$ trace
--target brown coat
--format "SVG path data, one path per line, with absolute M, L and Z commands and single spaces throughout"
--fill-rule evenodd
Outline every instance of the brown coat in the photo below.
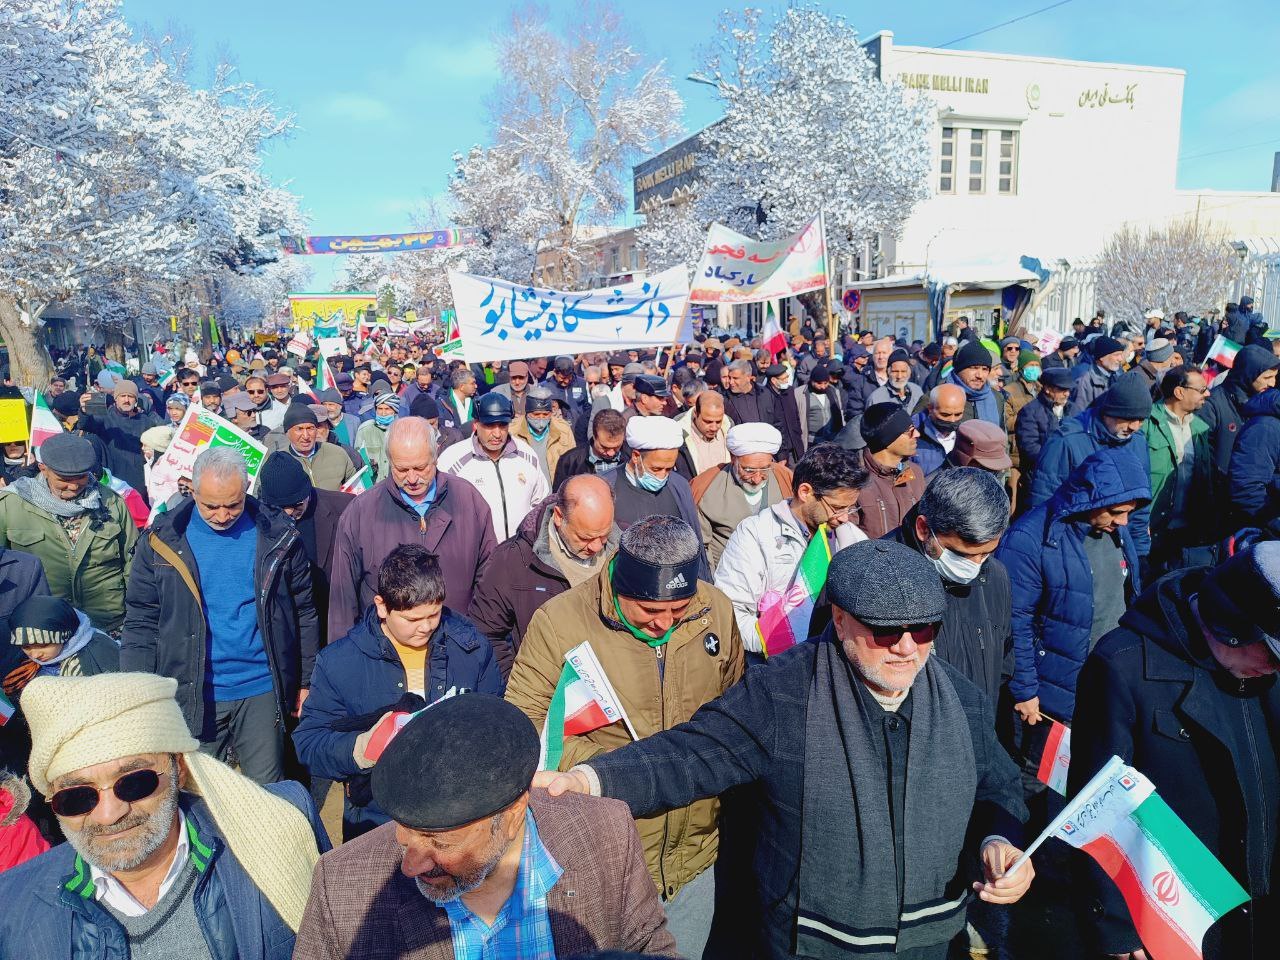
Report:
M 1004 387 L 1007 398 L 1004 409 L 1004 425 L 1006 433 L 1010 438 L 1014 437 L 1017 417 L 1021 410 L 1037 396 L 1040 387 L 1033 387 L 1020 377 L 1017 376 Z M 1015 468 L 1020 467 L 1020 456 L 1017 443 L 1010 443 L 1010 455 Z
M 701 522 L 701 533 L 711 567 L 715 571 L 728 540 L 740 522 L 759 510 L 751 509 L 742 490 L 735 481 L 731 463 L 706 469 L 691 482 L 691 489 Z M 766 494 L 760 505 L 761 510 L 792 496 L 792 472 L 785 464 L 775 463 L 770 472 Z
M 869 475 L 869 481 L 859 492 L 857 507 L 860 515 L 856 524 L 871 539 L 877 539 L 900 526 L 904 516 L 921 499 L 925 486 L 925 478 L 918 465 L 908 460 L 902 472 L 898 473 L 886 470 L 875 461 L 868 450 L 864 450 L 864 465 Z
M 555 799 L 536 789 L 529 798 L 541 841 L 564 872 L 546 897 L 556 955 L 567 958 L 609 949 L 654 955 L 675 955 L 675 943 L 645 869 L 638 838 L 626 806 L 620 802 L 569 794 Z M 317 866 L 293 956 L 294 960 L 454 960 L 451 931 L 447 914 L 420 894 L 414 882 L 401 874 L 402 849 L 395 840 L 395 823 L 388 823 L 324 855 Z
M 556 468 L 561 456 L 573 449 L 576 445 L 572 429 L 564 420 L 552 417 L 546 447 L 547 465 L 546 474 L 549 482 L 555 475 Z M 510 431 L 511 435 L 532 444 L 526 420 L 521 417 L 512 422 Z
M 541 729 L 563 667 L 565 653 L 587 640 L 641 739 L 686 721 L 704 704 L 720 696 L 739 680 L 744 670 L 744 653 L 730 600 L 715 587 L 701 581 L 687 613 L 665 646 L 653 648 L 632 636 L 617 618 L 608 566 L 602 573 L 547 601 L 531 618 L 510 675 L 505 696 Z M 651 876 L 667 899 L 714 862 L 718 851 L 717 801 L 712 798 L 637 822 Z M 565 737 L 561 771 L 632 742 L 625 724 L 616 723 L 580 736 Z

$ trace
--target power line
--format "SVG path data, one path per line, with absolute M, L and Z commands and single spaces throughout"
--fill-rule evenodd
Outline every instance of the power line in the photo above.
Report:
M 1057 0 L 1059 1 L 1003 22 L 966 35 L 937 45 L 938 49 L 949 47 L 973 38 L 1016 23 L 1065 5 L 1073 0 Z
M 1280 138 L 1271 138 L 1271 139 L 1243 145 L 1237 145 L 1227 148 L 1194 154 L 1184 155 L 1178 157 L 1179 161 L 1201 158 L 1225 154 L 1267 145 L 1274 143 L 1280 142 Z

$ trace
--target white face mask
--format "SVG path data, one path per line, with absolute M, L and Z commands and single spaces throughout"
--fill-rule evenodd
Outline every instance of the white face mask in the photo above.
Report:
M 934 543 L 941 552 L 939 557 L 931 559 L 933 563 L 941 576 L 954 583 L 965 584 L 972 582 L 980 573 L 982 564 L 969 558 L 960 555 L 942 546 L 937 540 L 936 535 L 931 535 Z

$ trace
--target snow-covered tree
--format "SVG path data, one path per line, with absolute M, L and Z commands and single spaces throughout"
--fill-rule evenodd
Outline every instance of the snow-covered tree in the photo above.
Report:
M 0 90 L 5 91 L 0 122 L 0 333 L 9 347 L 12 375 L 20 383 L 41 383 L 50 369 L 37 318 L 50 303 L 78 296 L 102 303 L 109 323 L 121 321 L 134 294 L 110 288 L 126 277 L 145 277 L 148 282 L 183 281 L 227 271 L 255 271 L 275 259 L 275 234 L 301 227 L 295 198 L 265 181 L 260 164 L 261 145 L 290 128 L 259 90 L 235 80 L 229 67 L 220 69 L 207 90 L 193 89 L 156 52 L 135 41 L 119 14 L 118 0 L 28 0 L 0 3 Z
M 1142 230 L 1127 225 L 1115 233 L 1106 244 L 1097 264 L 1097 303 L 1108 311 L 1109 318 L 1127 321 L 1141 329 L 1145 312 L 1156 307 L 1169 314 L 1178 311 L 1201 314 L 1213 308 L 1220 308 L 1239 264 L 1222 230 L 1208 223 L 1182 219 L 1165 227 Z
M 833 254 L 856 253 L 863 242 L 880 234 L 897 235 L 916 204 L 927 197 L 931 157 L 929 136 L 935 119 L 936 104 L 895 82 L 881 82 L 854 29 L 843 18 L 806 5 L 784 9 L 765 31 L 759 9 L 722 15 L 716 42 L 706 56 L 705 80 L 715 86 L 723 107 L 723 118 L 703 131 L 693 207 L 655 215 L 640 232 L 656 260 L 685 258 L 689 230 L 716 221 L 759 239 L 774 239 L 795 232 L 819 210 L 825 210 L 828 242 Z

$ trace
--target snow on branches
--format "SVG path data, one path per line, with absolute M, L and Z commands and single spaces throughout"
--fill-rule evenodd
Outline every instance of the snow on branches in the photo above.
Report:
M 1238 264 L 1224 233 L 1208 224 L 1188 219 L 1175 222 L 1166 227 L 1141 231 L 1128 225 L 1116 232 L 1106 244 L 1097 264 L 1097 301 L 1115 319 L 1128 321 L 1140 330 L 1146 310 L 1157 307 L 1170 315 L 1178 310 L 1198 315 L 1221 307 Z

